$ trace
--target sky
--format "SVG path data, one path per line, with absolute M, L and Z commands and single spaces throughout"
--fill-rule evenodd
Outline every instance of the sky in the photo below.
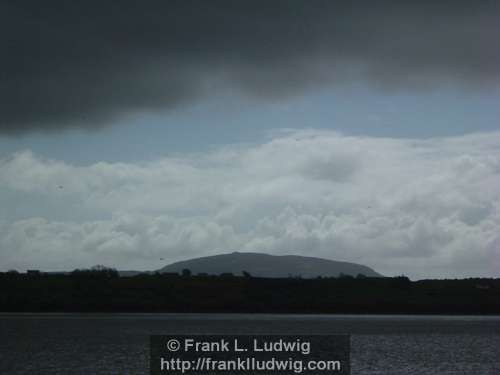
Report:
M 120 269 L 152 270 L 182 259 L 235 251 L 306 255 L 365 264 L 387 276 L 406 274 L 412 278 L 500 277 L 500 48 L 500 3 L 493 1 L 376 2 L 304 1 L 148 1 L 139 3 L 127 0 L 120 3 L 90 1 L 74 3 L 55 1 L 52 7 L 33 1 L 2 1 L 0 9 L 0 109 L 0 271 L 12 269 L 68 270 L 102 264 Z

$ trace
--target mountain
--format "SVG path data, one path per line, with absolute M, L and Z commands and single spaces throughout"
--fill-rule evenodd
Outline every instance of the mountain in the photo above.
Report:
M 260 253 L 245 253 L 233 252 L 233 253 L 197 258 L 173 263 L 158 270 L 160 273 L 171 272 L 179 273 L 184 269 L 188 269 L 195 275 L 199 273 L 206 273 L 210 275 L 218 275 L 222 273 L 232 273 L 235 275 L 241 275 L 244 271 L 255 277 L 263 277 L 278 278 L 300 276 L 304 278 L 312 278 L 320 276 L 331 276 L 335 277 L 341 274 L 356 276 L 360 274 L 370 277 L 383 277 L 368 266 L 352 263 L 336 261 L 313 257 L 290 255 L 277 256 Z

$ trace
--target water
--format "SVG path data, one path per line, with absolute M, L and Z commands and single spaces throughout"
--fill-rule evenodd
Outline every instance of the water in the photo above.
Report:
M 352 375 L 391 375 L 414 374 L 451 375 L 457 374 L 486 375 L 500 374 L 500 317 L 395 316 L 301 315 L 158 314 L 0 314 L 0 374 L 86 374 L 148 374 L 149 334 L 325 334 L 350 333 L 352 349 Z

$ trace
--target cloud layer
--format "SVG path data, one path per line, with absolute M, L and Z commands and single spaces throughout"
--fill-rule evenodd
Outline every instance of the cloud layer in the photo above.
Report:
M 500 276 L 500 133 L 482 134 L 424 140 L 354 137 L 346 137 L 334 132 L 309 130 L 280 133 L 263 144 L 227 147 L 201 154 L 165 158 L 145 163 L 98 163 L 86 166 L 74 166 L 61 161 L 43 159 L 26 150 L 0 161 L 0 199 L 4 208 L 0 215 L 0 264 L 5 268 L 68 269 L 102 263 L 122 268 L 153 269 L 171 261 L 229 251 L 255 251 L 276 254 L 303 254 L 364 263 L 387 275 L 404 273 L 416 278 L 427 277 Z
M 72 126 L 95 127 L 112 122 L 115 118 L 131 112 L 167 110 L 222 90 L 242 92 L 265 100 L 289 95 L 319 86 L 361 80 L 382 87 L 425 87 L 446 83 L 473 85 L 498 84 L 500 73 L 500 49 L 496 48 L 500 31 L 500 4 L 496 1 L 380 1 L 376 2 L 316 0 L 238 1 L 151 1 L 138 3 L 130 0 L 121 1 L 119 5 L 110 1 L 70 2 L 57 0 L 48 5 L 39 1 L 3 1 L 0 5 L 0 43 L 3 47 L 0 57 L 0 102 L 2 106 L 0 118 L 0 134 L 16 134 L 36 130 L 54 130 Z

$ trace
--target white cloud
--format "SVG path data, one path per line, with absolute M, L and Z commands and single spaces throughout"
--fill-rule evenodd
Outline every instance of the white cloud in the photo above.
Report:
M 16 268 L 68 269 L 102 263 L 122 268 L 158 268 L 167 262 L 233 250 L 304 254 L 364 263 L 387 275 L 406 273 L 412 277 L 497 276 L 500 266 L 500 133 L 475 134 L 459 137 L 424 140 L 350 137 L 327 131 L 308 130 L 280 133 L 264 144 L 228 147 L 206 153 L 133 164 L 101 162 L 87 166 L 76 166 L 60 161 L 41 159 L 27 150 L 0 161 L 0 200 L 6 203 L 0 218 L 0 263 L 4 269 Z M 13 213 L 26 197 L 36 197 L 41 204 L 30 202 L 33 214 L 15 218 Z

